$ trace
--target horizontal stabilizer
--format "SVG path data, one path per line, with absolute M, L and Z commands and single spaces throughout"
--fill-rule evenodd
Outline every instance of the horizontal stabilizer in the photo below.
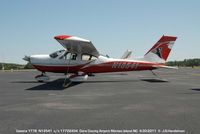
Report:
M 171 66 L 161 65 L 154 65 L 153 67 L 157 68 L 161 68 L 172 69 L 178 69 L 178 67 L 176 65 L 175 67 Z

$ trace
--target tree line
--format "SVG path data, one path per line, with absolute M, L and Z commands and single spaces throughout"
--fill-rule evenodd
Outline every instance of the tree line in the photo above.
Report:
M 185 59 L 182 61 L 175 61 L 177 60 L 173 61 L 170 61 L 166 63 L 168 66 L 176 66 L 187 67 L 191 67 L 200 66 L 200 59 L 196 58 L 192 59 Z
M 9 70 L 13 69 L 14 70 L 24 69 L 24 65 L 17 64 L 9 63 L 0 63 L 0 70 Z

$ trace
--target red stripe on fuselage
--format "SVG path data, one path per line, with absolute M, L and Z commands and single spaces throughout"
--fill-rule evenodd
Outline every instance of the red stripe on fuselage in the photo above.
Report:
M 152 70 L 156 68 L 152 66 L 155 65 L 159 65 L 161 64 L 152 63 L 146 62 L 148 63 L 142 62 L 135 62 L 119 61 L 111 61 L 113 62 L 109 62 L 100 64 L 93 65 L 86 67 L 81 68 L 81 71 L 87 73 L 100 73 L 111 72 L 115 72 L 132 71 L 148 70 Z
M 155 69 L 154 65 L 161 65 L 156 63 L 142 62 L 136 62 L 118 61 L 111 61 L 113 62 L 108 62 L 99 64 L 95 64 L 84 67 L 87 64 L 82 65 L 72 66 L 51 66 L 33 65 L 33 66 L 40 71 L 45 72 L 65 73 L 67 72 L 70 73 L 84 72 L 87 73 L 97 73 L 114 72 L 132 71 L 150 70 L 151 70 Z

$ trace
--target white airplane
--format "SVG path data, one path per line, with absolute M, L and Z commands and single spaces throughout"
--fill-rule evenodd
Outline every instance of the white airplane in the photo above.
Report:
M 62 36 L 57 36 L 53 37 L 65 48 L 50 54 L 44 55 L 37 55 L 25 56 L 23 59 L 30 62 L 36 69 L 42 72 L 41 75 L 36 76 L 35 79 L 39 82 L 45 82 L 49 80 L 49 78 L 46 74 L 46 72 L 63 73 L 65 74 L 67 79 L 65 79 L 63 86 L 67 87 L 73 82 L 82 82 L 87 80 L 89 74 L 99 73 L 112 72 L 135 71 L 149 70 L 151 71 L 155 69 L 162 68 L 175 68 L 164 64 L 166 61 L 177 37 L 169 36 L 165 36 L 163 35 L 157 43 L 141 58 L 133 59 L 129 59 L 132 51 L 127 50 L 124 54 L 120 59 L 116 59 L 101 55 L 99 53 L 93 45 L 91 41 L 79 37 L 64 35 L 60 35 Z

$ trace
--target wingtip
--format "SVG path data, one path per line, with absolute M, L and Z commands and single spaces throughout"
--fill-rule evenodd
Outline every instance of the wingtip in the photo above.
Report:
M 61 40 L 72 37 L 73 36 L 67 35 L 57 35 L 59 36 L 55 36 L 54 39 Z

